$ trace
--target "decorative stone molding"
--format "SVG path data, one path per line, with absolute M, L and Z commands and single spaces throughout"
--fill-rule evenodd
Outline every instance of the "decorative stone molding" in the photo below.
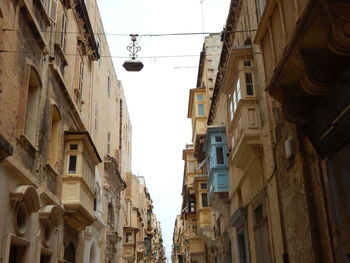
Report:
M 343 66 L 343 59 L 333 54 L 327 50 L 323 49 L 317 49 L 307 50 L 303 49 L 305 50 L 301 50 L 301 55 L 304 62 L 304 67 L 305 69 L 301 77 L 300 82 L 301 86 L 305 92 L 311 95 L 322 95 L 328 92 L 330 88 L 339 77 L 340 68 Z
M 34 187 L 30 185 L 22 185 L 17 187 L 11 192 L 10 193 L 10 200 L 16 205 L 17 203 L 22 201 L 26 203 L 28 210 L 29 213 L 36 212 L 39 210 L 40 206 L 40 202 L 38 194 Z

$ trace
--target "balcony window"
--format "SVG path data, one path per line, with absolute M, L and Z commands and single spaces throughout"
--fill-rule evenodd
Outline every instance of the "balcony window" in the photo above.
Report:
M 201 193 L 202 208 L 203 207 L 208 207 L 208 204 L 207 193 Z
M 216 147 L 216 158 L 217 164 L 224 164 L 223 148 L 221 147 Z
M 195 162 L 193 161 L 189 161 L 188 164 L 188 168 L 187 172 L 194 172 L 195 170 Z
M 196 98 L 198 102 L 202 102 L 204 99 L 203 95 L 202 94 L 198 94 L 197 96 L 196 94 Z
M 57 4 L 57 0 L 44 0 L 44 7 L 47 14 L 52 20 L 53 21 L 55 22 L 56 20 Z
M 230 115 L 231 120 L 233 120 L 234 114 L 238 106 L 238 104 L 241 99 L 241 93 L 240 80 L 238 79 L 236 83 L 236 87 L 232 94 L 229 95 Z
M 134 242 L 133 239 L 133 232 L 126 232 L 125 235 L 125 243 L 130 244 L 132 244 Z
M 222 142 L 222 137 L 220 136 L 215 136 L 215 142 Z
M 245 73 L 245 77 L 246 91 L 247 95 L 251 95 L 250 96 L 254 95 L 253 87 L 253 83 L 252 74 L 250 73 Z
M 204 108 L 204 104 L 197 104 L 198 110 L 198 116 L 204 116 L 205 114 Z
M 69 163 L 68 174 L 76 174 L 77 170 L 76 167 L 77 169 L 77 156 L 75 155 L 70 155 L 69 158 Z
M 258 19 L 260 20 L 263 14 L 266 4 L 266 0 L 256 0 L 257 14 Z
M 245 60 L 243 63 L 244 66 L 247 67 L 251 67 L 252 65 L 251 61 L 249 60 Z

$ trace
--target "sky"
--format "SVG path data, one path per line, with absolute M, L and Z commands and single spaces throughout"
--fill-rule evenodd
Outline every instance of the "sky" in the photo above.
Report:
M 141 49 L 138 54 L 144 65 L 141 72 L 126 72 L 122 65 L 126 59 L 114 57 L 113 61 L 118 79 L 122 82 L 132 126 L 132 172 L 136 175 L 145 177 L 147 186 L 154 204 L 154 211 L 161 224 L 164 243 L 167 257 L 170 263 L 173 229 L 176 216 L 180 211 L 182 200 L 181 194 L 184 165 L 182 158 L 182 151 L 187 143 L 191 143 L 191 121 L 187 117 L 189 90 L 196 87 L 199 58 L 205 35 L 189 35 L 185 36 L 142 36 L 138 38 Z M 126 47 L 131 43 L 129 36 L 118 36 L 114 34 L 145 34 L 220 32 L 225 24 L 231 0 L 103 0 L 97 0 L 111 55 L 117 57 L 129 57 Z

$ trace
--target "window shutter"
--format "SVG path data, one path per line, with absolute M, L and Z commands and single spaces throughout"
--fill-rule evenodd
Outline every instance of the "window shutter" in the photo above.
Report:
M 57 0 L 51 0 L 50 14 L 49 14 L 51 19 L 55 22 L 56 22 L 57 8 Z

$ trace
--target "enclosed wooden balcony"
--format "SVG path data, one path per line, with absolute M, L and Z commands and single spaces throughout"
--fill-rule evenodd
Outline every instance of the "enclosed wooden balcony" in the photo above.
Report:
M 213 126 L 208 128 L 204 145 L 205 151 L 208 157 L 208 196 L 209 204 L 212 204 L 214 197 L 222 198 L 228 195 L 229 187 L 229 175 L 228 171 L 227 150 L 226 136 L 225 131 L 225 127 Z
M 206 92 L 205 88 L 196 88 L 190 90 L 189 99 L 188 114 L 188 118 L 191 118 L 192 122 L 192 140 L 194 148 L 194 154 L 196 158 L 201 162 L 204 158 L 203 146 L 204 138 L 206 133 L 207 125 L 207 106 L 208 102 L 207 101 Z
M 73 229 L 80 230 L 93 223 L 94 219 L 93 212 L 93 201 L 94 199 L 93 190 L 95 178 L 95 167 L 101 160 L 93 143 L 88 133 L 88 132 L 65 131 L 65 157 L 66 159 L 62 185 L 62 202 L 65 208 L 65 220 Z
M 233 119 L 230 125 L 228 134 L 231 144 L 231 148 L 230 161 L 232 161 L 234 166 L 241 169 L 246 170 L 251 162 L 257 154 L 259 154 L 262 149 L 261 134 L 257 108 L 257 100 L 254 98 L 248 98 L 239 100 L 238 106 Z
M 136 258 L 137 247 L 136 240 L 136 233 L 139 231 L 138 228 L 130 227 L 124 227 L 123 230 L 124 234 L 123 235 L 123 258 L 127 260 L 128 261 L 134 261 Z

